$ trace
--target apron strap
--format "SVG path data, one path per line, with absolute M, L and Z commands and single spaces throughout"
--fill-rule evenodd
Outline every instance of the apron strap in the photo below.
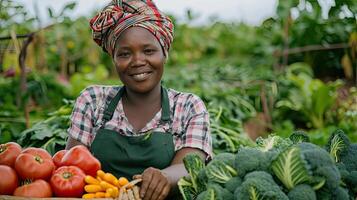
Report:
M 168 95 L 167 89 L 166 89 L 163 87 L 161 87 L 161 103 L 162 109 L 161 122 L 164 123 L 171 123 L 170 112 L 170 107 Z
M 107 108 L 105 109 L 103 119 L 101 124 L 103 128 L 104 124 L 113 118 L 112 117 L 119 102 L 125 91 L 125 86 L 122 86 L 116 95 L 110 102 Z M 161 123 L 169 123 L 171 122 L 170 113 L 170 108 L 168 94 L 167 90 L 163 87 L 161 85 L 161 102 L 162 112 L 161 119 Z
M 102 124 L 103 127 L 107 121 L 111 120 L 112 117 L 119 101 L 123 95 L 124 91 L 125 93 L 125 88 L 124 86 L 120 88 L 120 89 L 116 95 L 110 102 L 107 108 L 105 109 Z

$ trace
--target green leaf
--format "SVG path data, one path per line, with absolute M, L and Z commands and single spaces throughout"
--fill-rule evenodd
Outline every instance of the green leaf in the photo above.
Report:
M 291 190 L 293 188 L 297 185 L 307 182 L 311 179 L 310 176 L 311 172 L 309 172 L 308 166 L 301 153 L 300 154 L 300 149 L 297 147 L 292 147 L 288 149 L 279 154 L 279 155 L 276 160 L 273 161 L 271 167 L 274 173 L 287 189 Z

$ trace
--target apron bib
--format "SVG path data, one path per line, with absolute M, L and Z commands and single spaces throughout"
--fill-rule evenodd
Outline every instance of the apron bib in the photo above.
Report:
M 122 87 L 114 98 L 113 98 L 104 112 L 103 121 L 101 127 L 96 134 L 95 138 L 91 145 L 90 149 L 92 153 L 101 163 L 103 171 L 111 173 L 117 177 L 125 177 L 130 180 L 133 175 L 142 173 L 146 168 L 151 167 L 163 169 L 169 166 L 175 154 L 174 148 L 173 137 L 171 133 L 170 128 L 168 132 L 149 132 L 143 135 L 137 136 L 126 136 L 112 130 L 104 129 L 105 123 L 111 119 L 120 99 L 125 91 L 125 87 Z M 169 127 L 171 127 L 170 110 L 168 95 L 167 90 L 162 87 L 161 90 L 161 119 L 160 123 L 169 123 Z

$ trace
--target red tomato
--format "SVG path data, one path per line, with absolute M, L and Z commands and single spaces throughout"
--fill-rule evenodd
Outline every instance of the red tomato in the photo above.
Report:
M 21 152 L 21 150 L 22 150 L 20 145 L 14 142 L 7 142 L 9 143 L 1 144 L 0 145 L 0 165 L 7 165 L 11 167 L 15 166 L 14 165 L 14 163 L 17 157 Z
M 82 145 L 77 145 L 68 150 L 62 159 L 62 163 L 60 163 L 64 166 L 72 166 L 70 165 L 76 166 L 83 170 L 87 175 L 96 176 L 96 172 L 100 169 L 101 169 L 101 165 L 98 159 L 96 159 L 86 147 Z
M 68 150 L 61 150 L 57 152 L 57 154 L 56 152 L 52 158 L 54 163 L 56 167 L 58 167 L 62 166 L 61 163 L 61 161 L 64 155 L 67 151 Z
M 81 197 L 84 191 L 85 182 L 84 179 L 86 175 L 84 173 L 81 169 L 75 166 L 62 166 L 55 171 L 51 178 L 50 183 L 54 193 L 56 197 Z
M 40 148 L 36 148 L 30 147 L 21 152 L 21 153 L 17 158 L 15 162 L 15 168 L 20 177 L 24 179 L 43 179 L 48 180 L 50 177 L 55 167 L 51 156 L 46 150 Z
M 0 183 L 0 195 L 12 195 L 15 189 L 17 188 L 18 184 L 18 178 L 15 170 L 10 167 L 6 165 L 0 165 L 0 178 L 1 176 Z
M 13 196 L 30 197 L 34 197 L 41 198 L 50 197 L 52 196 L 52 192 L 51 187 L 49 183 L 41 179 L 38 179 L 31 183 L 26 184 L 15 189 Z

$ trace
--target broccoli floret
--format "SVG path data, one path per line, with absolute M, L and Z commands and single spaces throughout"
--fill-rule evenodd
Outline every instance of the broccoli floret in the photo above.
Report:
M 320 147 L 311 143 L 301 143 L 297 145 L 300 147 L 301 152 L 305 158 L 305 159 L 309 165 L 312 172 L 313 177 L 312 181 L 317 180 L 324 180 L 323 188 L 330 191 L 334 191 L 339 185 L 341 178 L 339 171 L 334 162 L 330 156 L 329 153 Z M 316 189 L 318 188 L 312 186 Z
M 233 200 L 234 198 L 233 193 L 232 193 L 226 189 L 221 187 L 219 184 L 216 184 L 212 183 L 214 184 L 209 184 L 207 190 L 198 195 L 197 199 L 195 200 Z
M 240 186 L 241 186 L 242 182 L 242 179 L 238 176 L 232 178 L 224 184 L 224 188 L 225 188 L 231 192 L 234 193 L 235 190 Z
M 274 150 L 280 151 L 291 146 L 292 144 L 292 142 L 290 140 L 282 138 L 282 137 L 275 135 L 271 134 L 273 135 L 270 135 L 266 138 L 264 138 L 260 137 L 256 139 L 257 148 L 261 151 L 265 152 L 269 151 Z
M 347 190 L 341 187 L 338 187 L 334 193 L 333 195 L 333 199 L 336 200 L 349 200 L 350 198 L 350 197 Z
M 357 171 L 357 143 L 353 144 L 351 144 L 348 148 L 346 152 L 347 153 L 341 154 L 340 158 L 341 162 L 345 164 L 347 170 L 350 171 Z
M 301 184 L 299 185 L 298 185 L 291 190 L 290 191 L 288 194 L 289 199 L 292 200 L 317 200 L 315 192 L 311 186 L 306 184 Z
M 294 131 L 289 137 L 289 139 L 294 143 L 292 144 L 296 144 L 304 142 L 310 142 L 310 139 L 308 135 L 303 131 Z
M 323 189 L 316 192 L 317 196 L 317 199 L 322 200 L 351 200 L 354 198 L 350 198 L 350 197 L 347 190 L 341 187 L 338 187 L 334 190 L 329 190 Z
M 219 160 L 232 167 L 234 166 L 235 155 L 231 153 L 222 153 L 218 154 L 214 157 L 212 161 L 215 160 Z
M 288 200 L 288 197 L 284 194 L 280 188 L 274 181 L 271 175 L 266 172 L 262 171 L 255 171 L 246 175 L 243 182 L 241 186 L 237 188 L 234 194 L 236 200 L 248 200 L 246 199 L 257 200 L 272 199 L 279 200 Z
M 217 199 L 217 195 L 213 189 L 209 189 L 205 191 L 204 191 L 197 196 L 196 200 L 213 200 Z
M 249 147 L 245 147 L 240 149 L 236 155 L 234 166 L 238 173 L 239 177 L 244 177 L 245 175 L 246 174 L 250 172 L 259 170 L 260 171 L 268 171 L 271 162 L 271 158 L 270 154 L 266 153 L 263 152 L 257 149 Z

